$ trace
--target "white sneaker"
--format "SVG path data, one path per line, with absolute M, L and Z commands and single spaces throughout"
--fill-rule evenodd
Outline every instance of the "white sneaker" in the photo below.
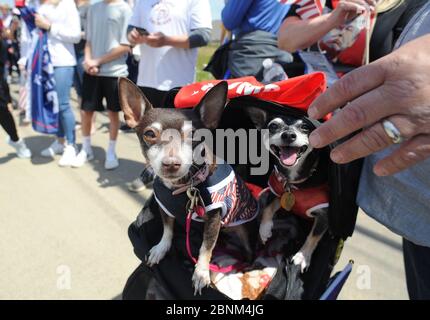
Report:
M 62 156 L 58 163 L 60 165 L 59 166 L 63 167 L 72 166 L 76 158 L 76 150 L 74 146 L 72 145 L 66 145 Z
M 112 170 L 118 167 L 119 165 L 119 161 L 116 155 L 117 154 L 107 154 L 105 162 L 105 166 L 104 164 L 106 170 Z
M 41 151 L 41 156 L 46 157 L 53 157 L 57 154 L 63 154 L 65 148 L 63 144 L 59 143 L 58 140 L 55 140 L 49 147 Z
M 72 162 L 72 167 L 77 168 L 81 167 L 82 166 L 88 161 L 90 161 L 94 159 L 94 156 L 92 150 L 88 152 L 83 149 L 81 149 L 81 150 L 76 157 L 73 163 Z
M 32 155 L 30 150 L 26 145 L 23 139 L 18 140 L 17 142 L 13 142 L 9 137 L 8 139 L 8 144 L 13 147 L 16 151 L 18 157 L 21 158 L 31 158 L 31 154 Z

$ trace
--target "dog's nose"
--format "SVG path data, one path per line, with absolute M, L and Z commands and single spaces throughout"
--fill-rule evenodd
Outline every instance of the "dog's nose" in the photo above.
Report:
M 289 143 L 291 143 L 295 141 L 297 137 L 296 133 L 289 131 L 285 131 L 281 134 L 281 138 L 285 141 Z
M 164 170 L 172 172 L 176 171 L 180 168 L 181 164 L 181 160 L 175 157 L 167 157 L 162 159 L 162 166 Z

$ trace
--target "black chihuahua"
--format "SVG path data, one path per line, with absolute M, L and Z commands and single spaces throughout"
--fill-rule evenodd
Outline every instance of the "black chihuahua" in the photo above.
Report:
M 260 199 L 265 203 L 260 203 L 263 212 L 259 232 L 263 244 L 272 236 L 273 218 L 276 212 L 282 208 L 287 211 L 313 221 L 312 229 L 301 249 L 295 254 L 292 260 L 294 264 L 300 266 L 302 273 L 309 267 L 312 254 L 328 227 L 328 212 L 329 200 L 326 173 L 326 168 L 321 168 L 322 162 L 320 151 L 311 147 L 309 143 L 309 136 L 315 125 L 303 116 L 287 115 L 271 115 L 264 110 L 250 106 L 248 113 L 251 119 L 259 129 L 269 129 L 268 143 L 274 164 L 274 168 L 269 180 L 270 193 Z
M 226 104 L 228 87 L 226 82 L 221 82 L 209 90 L 198 105 L 192 109 L 176 109 L 154 108 L 136 86 L 130 81 L 124 78 L 119 78 L 120 103 L 127 124 L 136 131 L 144 157 L 153 169 L 156 175 L 153 186 L 155 199 L 159 205 L 163 224 L 163 232 L 160 242 L 150 250 L 147 263 L 151 266 L 159 263 L 170 249 L 172 244 L 174 223 L 185 230 L 190 220 L 186 220 L 187 212 L 188 192 L 193 188 L 197 188 L 202 199 L 204 211 L 203 215 L 190 211 L 192 220 L 204 223 L 202 241 L 192 280 L 195 294 L 210 284 L 210 261 L 221 227 L 235 232 L 242 243 L 245 250 L 252 255 L 247 226 L 258 215 L 258 204 L 242 180 L 234 172 L 230 165 L 219 161 L 215 165 L 213 152 L 201 143 L 193 141 L 196 131 L 200 129 L 216 129 Z M 196 163 L 194 156 L 196 152 L 206 160 Z

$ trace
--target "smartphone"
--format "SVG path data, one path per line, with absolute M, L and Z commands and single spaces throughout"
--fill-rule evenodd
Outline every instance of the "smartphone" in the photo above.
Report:
M 138 27 L 134 27 L 138 32 L 141 36 L 148 36 L 149 34 L 149 33 L 146 29 Z

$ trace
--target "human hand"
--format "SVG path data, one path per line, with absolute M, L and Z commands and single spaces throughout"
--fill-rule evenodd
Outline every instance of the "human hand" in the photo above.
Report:
M 37 13 L 35 15 L 35 23 L 37 27 L 41 29 L 48 30 L 51 28 L 51 24 L 49 20 L 44 17 L 44 16 Z
M 99 61 L 97 59 L 87 58 L 86 58 L 83 63 L 84 71 L 90 74 L 90 70 L 96 68 L 97 68 L 97 70 L 100 65 Z
M 373 63 L 355 70 L 344 76 L 313 102 L 308 111 L 310 117 L 318 119 L 342 106 L 343 108 L 311 134 L 310 141 L 314 147 L 321 148 L 358 130 L 364 130 L 331 151 L 331 157 L 334 162 L 345 163 L 361 158 L 384 149 L 392 145 L 393 141 L 387 134 L 381 122 L 386 119 L 393 123 L 398 129 L 405 141 L 393 153 L 376 163 L 374 170 L 375 174 L 382 176 L 394 174 L 430 157 L 430 75 L 427 71 L 430 67 L 430 36 L 424 36 L 409 43 L 385 57 Z
M 362 14 L 368 10 L 375 11 L 376 1 L 374 0 L 341 0 L 336 7 L 332 12 L 332 16 L 336 22 L 337 26 L 343 24 L 349 20 L 353 19 L 359 15 Z
M 151 33 L 151 34 L 147 36 L 146 44 L 154 48 L 157 48 L 162 47 L 167 45 L 167 38 L 162 32 L 158 32 L 156 33 Z
M 87 73 L 90 75 L 94 76 L 98 74 L 100 70 L 99 71 L 99 67 L 92 67 L 88 69 Z
M 135 29 L 134 27 L 128 35 L 128 39 L 131 45 L 134 45 L 132 46 L 139 44 L 146 43 L 147 37 L 148 36 L 142 35 Z

